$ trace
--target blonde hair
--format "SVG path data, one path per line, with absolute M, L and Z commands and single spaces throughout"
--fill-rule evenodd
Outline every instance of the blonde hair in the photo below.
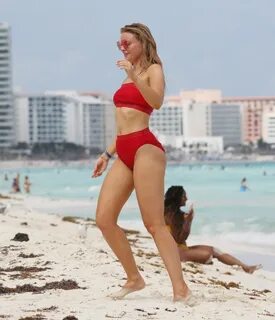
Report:
M 120 33 L 127 32 L 132 34 L 138 39 L 136 40 L 140 41 L 143 47 L 144 57 L 141 62 L 143 69 L 147 69 L 150 65 L 154 64 L 158 64 L 162 66 L 162 62 L 157 53 L 157 48 L 156 43 L 152 35 L 150 30 L 146 25 L 139 23 L 133 23 L 129 25 L 126 25 L 120 29 Z

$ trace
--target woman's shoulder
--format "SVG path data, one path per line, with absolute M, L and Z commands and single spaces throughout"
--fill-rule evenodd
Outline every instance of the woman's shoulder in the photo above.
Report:
M 157 83 L 164 83 L 164 75 L 163 70 L 161 65 L 155 63 L 149 66 L 146 72 L 147 76 L 149 79 L 150 82 L 152 80 L 157 81 Z
M 147 72 L 157 72 L 161 71 L 162 73 L 162 66 L 160 64 L 154 63 L 155 64 L 151 64 L 147 69 Z

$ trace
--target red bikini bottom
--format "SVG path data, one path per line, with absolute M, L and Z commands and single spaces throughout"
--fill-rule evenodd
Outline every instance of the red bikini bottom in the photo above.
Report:
M 145 129 L 135 132 L 123 135 L 118 135 L 116 141 L 116 149 L 118 156 L 123 163 L 131 170 L 133 170 L 135 157 L 137 150 L 142 146 L 146 144 L 153 145 L 159 148 L 165 152 L 164 148 L 149 129 L 150 128 L 145 128 Z

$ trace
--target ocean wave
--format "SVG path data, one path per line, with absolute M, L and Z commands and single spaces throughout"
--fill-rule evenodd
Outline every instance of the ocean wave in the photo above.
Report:
M 93 185 L 95 186 L 90 186 L 88 189 L 89 193 L 90 192 L 98 191 L 100 187 L 99 185 Z
M 236 243 L 241 243 L 247 245 L 264 247 L 272 249 L 271 252 L 275 253 L 275 232 L 273 233 L 253 232 L 229 232 L 231 233 L 223 234 L 223 238 L 228 241 Z

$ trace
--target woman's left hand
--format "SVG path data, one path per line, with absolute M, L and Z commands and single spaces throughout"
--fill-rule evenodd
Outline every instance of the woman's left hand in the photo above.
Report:
M 118 60 L 116 64 L 117 64 L 117 65 L 120 69 L 125 70 L 125 71 L 130 79 L 134 81 L 136 76 L 135 72 L 135 68 L 134 67 L 131 63 L 131 62 L 125 59 L 123 60 Z
M 184 218 L 186 220 L 192 220 L 194 216 L 194 212 L 193 205 L 187 213 L 185 213 Z

